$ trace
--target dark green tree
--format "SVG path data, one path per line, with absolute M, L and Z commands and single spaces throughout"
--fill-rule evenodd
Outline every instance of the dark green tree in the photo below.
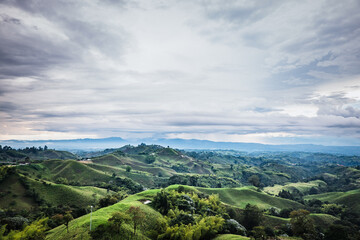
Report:
M 298 210 L 295 210 L 290 213 L 290 217 L 291 219 L 290 221 L 294 235 L 299 236 L 305 239 L 313 239 L 314 234 L 315 236 L 315 232 L 314 221 L 309 217 L 310 212 L 306 210 L 302 209 Z
M 263 212 L 255 205 L 247 204 L 244 210 L 243 224 L 246 228 L 248 230 L 252 230 L 253 228 L 253 227 L 261 225 L 261 224 L 263 220 Z
M 135 238 L 136 234 L 137 227 L 142 225 L 145 219 L 145 215 L 144 211 L 141 210 L 140 207 L 137 207 L 131 206 L 127 212 L 128 215 L 129 213 L 131 220 L 132 218 L 133 226 L 133 235 Z
M 69 227 L 68 229 L 69 223 L 69 222 L 73 220 L 73 216 L 71 214 L 69 210 L 63 217 L 64 223 L 66 227 L 67 231 L 68 233 L 69 231 Z

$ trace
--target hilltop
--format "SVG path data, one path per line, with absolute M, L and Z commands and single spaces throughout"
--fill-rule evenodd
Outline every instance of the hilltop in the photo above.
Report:
M 65 151 L 60 151 L 52 149 L 48 149 L 46 145 L 44 148 L 40 147 L 36 148 L 37 147 L 27 147 L 23 149 L 13 149 L 13 148 L 9 146 L 4 146 L 3 148 L 0 144 L 0 162 L 4 164 L 9 164 L 19 162 L 29 162 L 33 160 L 59 159 L 77 159 L 77 156 L 69 152 Z

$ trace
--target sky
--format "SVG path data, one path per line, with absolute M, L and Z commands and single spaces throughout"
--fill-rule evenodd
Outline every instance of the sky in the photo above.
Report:
M 276 144 L 310 143 L 328 145 L 360 145 L 360 2 L 356 0 L 332 1 L 300 1 L 184 0 L 180 1 L 166 0 L 100 0 L 96 1 L 0 0 L 0 140 L 37 140 L 116 137 L 129 138 L 174 138 Z

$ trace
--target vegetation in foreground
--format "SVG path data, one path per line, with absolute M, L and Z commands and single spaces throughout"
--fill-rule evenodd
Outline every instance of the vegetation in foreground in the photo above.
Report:
M 106 150 L 105 154 L 93 153 L 93 157 L 80 160 L 81 156 L 45 148 L 29 148 L 22 150 L 17 150 L 6 147 L 1 148 L 4 166 L 0 168 L 0 235 L 2 239 L 121 239 L 125 237 L 129 239 L 340 239 L 359 239 L 360 209 L 358 200 L 360 179 L 359 158 L 357 157 L 302 153 L 261 153 L 249 154 L 232 151 L 201 151 L 187 152 L 159 146 L 142 144 L 136 147 L 128 146 L 118 149 Z M 51 152 L 72 158 L 67 160 L 46 160 L 47 154 Z M 90 206 L 93 206 L 92 220 L 90 229 Z M 153 189 L 144 191 L 147 187 Z

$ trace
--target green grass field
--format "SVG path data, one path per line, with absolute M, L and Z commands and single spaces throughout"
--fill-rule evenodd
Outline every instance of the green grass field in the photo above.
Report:
M 257 192 L 254 187 L 243 187 L 239 188 L 197 188 L 198 190 L 207 194 L 219 194 L 220 200 L 226 204 L 241 208 L 245 208 L 247 204 L 257 205 L 258 207 L 263 209 L 267 209 L 271 207 L 276 207 L 281 209 L 288 208 L 292 208 L 296 209 L 304 207 L 303 205 L 294 201 L 276 197 L 274 197 L 262 192 Z
M 45 184 L 41 182 L 30 179 L 28 181 L 30 188 L 35 190 L 39 195 L 43 199 L 48 203 L 55 206 L 62 205 L 75 206 L 82 207 L 86 207 L 90 205 L 94 205 L 99 199 L 107 194 L 107 190 L 95 187 L 87 186 L 72 186 L 60 184 L 50 183 Z
M 309 192 L 312 187 L 319 188 L 319 187 L 323 187 L 327 185 L 324 181 L 318 180 L 314 180 L 316 181 L 304 182 L 291 183 L 284 185 L 275 185 L 271 187 L 265 187 L 264 190 L 266 192 L 274 195 L 278 195 L 279 192 L 283 190 L 285 190 L 291 192 L 295 189 L 299 190 L 301 193 L 305 194 Z
M 250 238 L 242 236 L 230 234 L 222 234 L 218 235 L 215 239 L 214 237 L 214 240 L 249 240 Z

